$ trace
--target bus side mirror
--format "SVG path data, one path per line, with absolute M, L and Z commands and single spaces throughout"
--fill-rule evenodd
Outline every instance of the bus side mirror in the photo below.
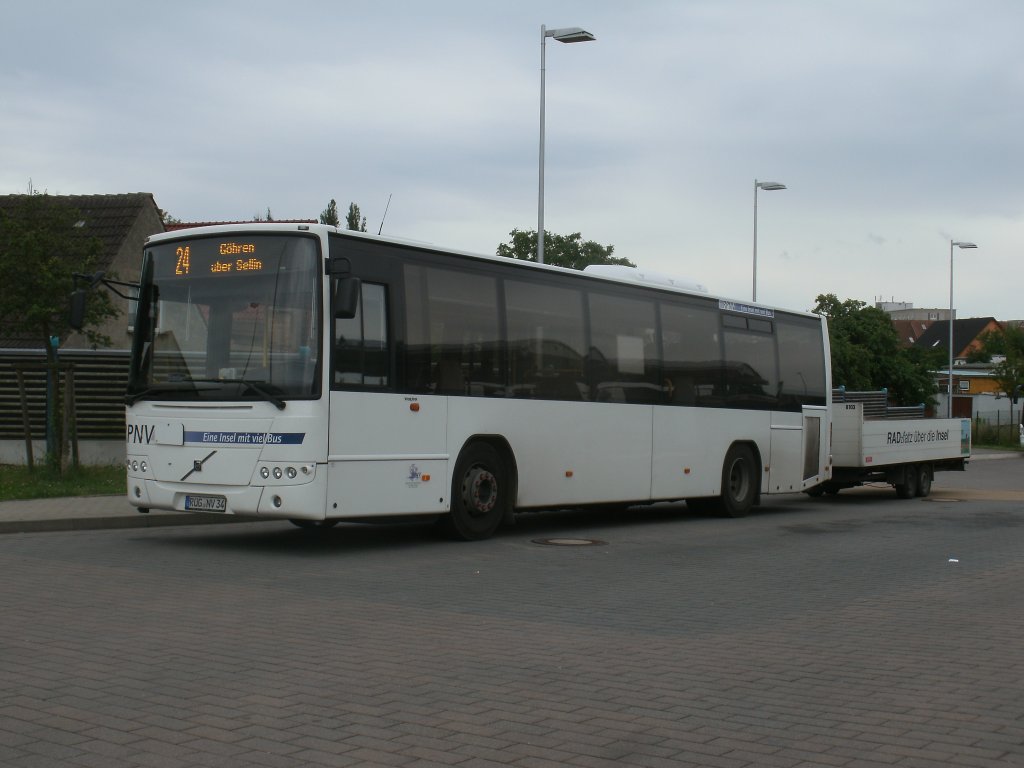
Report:
M 69 324 L 75 331 L 81 331 L 84 327 L 87 302 L 87 289 L 77 289 L 70 295 L 70 303 Z
M 340 278 L 336 282 L 333 298 L 333 314 L 336 319 L 351 319 L 355 317 L 358 309 L 361 292 L 361 279 L 349 276 Z

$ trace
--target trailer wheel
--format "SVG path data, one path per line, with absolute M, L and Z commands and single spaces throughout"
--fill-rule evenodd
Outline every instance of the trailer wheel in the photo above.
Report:
M 896 492 L 898 498 L 903 499 L 913 498 L 917 494 L 918 488 L 918 468 L 914 465 L 908 465 L 903 468 L 903 476 L 902 481 L 894 485 Z
M 502 460 L 497 450 L 486 442 L 473 442 L 464 449 L 455 466 L 452 486 L 451 513 L 443 520 L 447 531 L 456 538 L 464 540 L 477 540 L 489 538 L 499 527 L 504 517 L 509 489 Z
M 753 506 L 758 491 L 754 457 L 750 447 L 738 444 L 730 447 L 725 459 L 722 475 L 722 488 L 720 500 L 720 506 L 725 515 L 731 517 L 742 517 L 748 514 Z
M 919 497 L 925 497 L 929 496 L 931 489 L 933 477 L 933 470 L 930 464 L 925 463 L 919 465 L 917 469 L 917 484 L 916 495 Z

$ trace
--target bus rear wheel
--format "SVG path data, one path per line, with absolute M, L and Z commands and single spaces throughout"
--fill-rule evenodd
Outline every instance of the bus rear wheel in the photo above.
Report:
M 453 475 L 451 502 L 451 512 L 444 521 L 446 528 L 451 535 L 462 540 L 479 540 L 488 538 L 496 532 L 503 519 L 509 490 L 503 461 L 497 450 L 486 442 L 473 442 L 465 448 L 457 461 Z
M 742 517 L 748 514 L 753 506 L 758 492 L 758 478 L 755 468 L 754 455 L 749 446 L 738 444 L 730 447 L 725 459 L 722 475 L 722 486 L 720 504 L 722 512 L 728 517 Z

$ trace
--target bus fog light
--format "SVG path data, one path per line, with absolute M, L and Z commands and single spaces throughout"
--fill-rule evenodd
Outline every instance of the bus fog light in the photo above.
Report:
M 272 503 L 275 508 L 280 508 L 283 502 L 280 496 L 276 495 L 272 497 Z
M 260 474 L 263 479 L 268 479 L 270 476 L 270 470 L 266 467 L 262 467 L 260 470 Z
M 142 494 L 141 489 L 139 486 L 134 486 L 134 494 L 136 498 L 141 498 Z
M 281 468 L 276 466 L 273 470 L 273 475 L 275 479 L 281 479 L 283 474 Z
M 295 479 L 297 476 L 297 470 L 293 467 L 288 467 L 286 471 L 287 475 L 289 479 Z

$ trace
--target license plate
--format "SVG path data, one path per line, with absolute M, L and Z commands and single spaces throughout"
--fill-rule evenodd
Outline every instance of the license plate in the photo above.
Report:
M 190 511 L 222 512 L 226 510 L 226 497 L 222 496 L 190 495 L 185 495 L 185 510 Z

